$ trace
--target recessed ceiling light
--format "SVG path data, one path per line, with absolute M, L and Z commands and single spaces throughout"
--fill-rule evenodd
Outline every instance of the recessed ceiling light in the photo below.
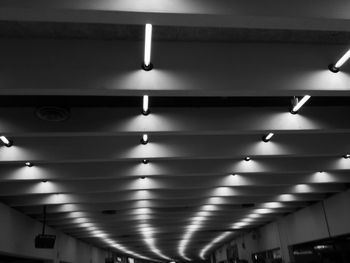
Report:
M 31 162 L 27 162 L 24 164 L 28 167 L 32 167 L 33 165 Z
M 328 66 L 329 70 L 333 72 L 334 73 L 340 72 L 339 71 L 340 69 L 343 65 L 350 57 L 350 48 L 335 64 L 331 64 Z
M 267 203 L 263 203 L 262 206 L 264 208 L 280 208 L 284 207 L 284 204 L 281 202 L 265 202 Z
M 259 214 L 267 214 L 272 213 L 275 211 L 269 208 L 259 208 L 261 209 L 257 209 L 253 212 Z
M 142 69 L 146 71 L 149 71 L 153 69 L 153 65 L 151 62 L 151 51 L 152 33 L 152 25 L 150 24 L 146 24 L 145 27 L 145 38 L 144 57 L 144 61 L 142 64 Z
M 310 95 L 305 95 L 299 102 L 298 98 L 294 97 L 292 101 L 292 107 L 293 105 L 291 112 L 292 114 L 296 114 L 300 109 L 311 97 Z
M 4 136 L 0 136 L 0 140 L 2 141 L 4 145 L 8 147 L 12 146 L 12 144 L 13 144 L 11 140 L 8 139 Z
M 246 161 L 250 161 L 252 159 L 248 156 L 243 159 Z
M 233 228 L 238 228 L 247 226 L 249 223 L 250 222 L 245 221 L 247 222 L 237 222 L 232 225 Z
M 148 143 L 148 135 L 147 134 L 143 134 L 141 141 L 141 145 L 142 144 L 144 145 Z
M 143 159 L 142 162 L 144 164 L 148 164 L 149 162 L 149 160 L 147 159 Z
M 143 97 L 143 101 L 142 114 L 144 115 L 148 115 L 150 113 L 149 108 L 149 97 L 148 95 L 144 95 Z
M 262 137 L 262 140 L 265 142 L 269 142 L 274 135 L 274 133 L 271 133 L 271 132 L 267 134 Z
M 250 218 L 260 218 L 261 216 L 261 214 L 253 213 L 247 216 Z

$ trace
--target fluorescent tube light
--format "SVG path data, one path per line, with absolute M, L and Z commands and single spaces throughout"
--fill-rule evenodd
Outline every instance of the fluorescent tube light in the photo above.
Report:
M 141 141 L 141 144 L 145 144 L 144 145 L 148 143 L 148 135 L 147 134 L 143 134 Z
M 4 143 L 4 145 L 8 147 L 12 146 L 12 141 L 8 139 L 4 136 L 0 136 L 0 140 Z
M 335 73 L 339 72 L 340 68 L 345 64 L 350 57 L 350 49 L 334 64 L 330 64 L 328 68 L 329 68 L 329 70 Z
M 143 98 L 143 103 L 142 114 L 144 115 L 148 115 L 149 113 L 149 97 L 148 95 L 144 95 Z
M 150 24 L 146 24 L 145 29 L 145 38 L 144 57 L 144 61 L 142 65 L 142 68 L 147 71 L 151 70 L 153 67 L 152 63 L 151 62 L 151 51 L 152 33 L 152 25 Z
M 270 133 L 272 132 L 268 133 L 267 135 L 263 136 L 262 140 L 265 142 L 269 142 L 274 135 L 274 133 Z
M 293 107 L 291 111 L 292 114 L 296 114 L 300 109 L 311 97 L 310 95 L 305 95 L 299 102 L 296 98 L 296 103 L 297 104 L 293 105 Z

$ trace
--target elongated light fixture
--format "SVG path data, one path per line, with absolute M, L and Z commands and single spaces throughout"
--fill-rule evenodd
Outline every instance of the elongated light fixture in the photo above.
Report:
M 149 140 L 148 139 L 148 135 L 147 134 L 143 134 L 141 141 L 141 144 L 145 145 L 146 144 L 147 144 Z
M 291 112 L 292 114 L 296 114 L 300 109 L 311 97 L 310 95 L 305 95 L 299 102 L 297 98 L 295 98 L 293 99 L 293 103 Z
M 0 140 L 2 141 L 4 145 L 8 147 L 12 146 L 12 144 L 13 144 L 11 140 L 8 139 L 4 136 L 0 136 Z
M 350 49 L 334 64 L 330 64 L 328 68 L 330 68 L 328 69 L 334 73 L 340 72 L 339 71 L 340 69 L 343 65 L 350 57 Z
M 144 95 L 143 98 L 142 114 L 144 115 L 148 115 L 150 113 L 149 108 L 149 97 L 148 95 Z
M 262 140 L 265 142 L 269 142 L 274 135 L 274 133 L 271 133 L 271 132 L 263 136 Z
M 151 62 L 151 51 L 152 33 L 152 25 L 150 24 L 146 24 L 145 29 L 145 38 L 144 57 L 144 61 L 142 64 L 142 69 L 146 71 L 149 71 L 153 69 L 153 65 Z

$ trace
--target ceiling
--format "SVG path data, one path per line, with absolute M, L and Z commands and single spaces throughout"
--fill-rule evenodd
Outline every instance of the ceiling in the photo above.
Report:
M 43 206 L 47 206 L 48 224 L 78 238 L 102 247 L 112 247 L 118 252 L 153 261 L 168 261 L 203 260 L 222 242 L 347 189 L 349 185 L 350 160 L 342 157 L 350 152 L 349 95 L 350 80 L 346 64 L 337 75 L 327 69 L 345 51 L 349 42 L 347 0 L 331 4 L 320 0 L 317 8 L 309 1 L 293 1 L 282 5 L 276 0 L 267 0 L 269 12 L 257 1 L 209 1 L 205 0 L 181 1 L 152 1 L 146 6 L 137 1 L 78 1 L 0 0 L 0 58 L 0 133 L 13 141 L 12 147 L 0 146 L 0 201 L 41 221 Z M 145 72 L 140 67 L 143 57 L 144 25 L 147 21 L 153 23 L 152 61 L 155 69 Z M 307 94 L 312 96 L 297 114 L 290 114 L 291 100 L 294 96 L 300 98 Z M 142 97 L 149 94 L 150 115 L 142 115 Z M 268 143 L 261 138 L 271 132 L 275 134 Z M 150 139 L 146 145 L 140 142 L 144 133 Z M 24 166 L 29 161 L 33 167 Z
M 334 31 L 279 29 L 249 28 L 215 27 L 172 26 L 165 25 L 161 25 L 154 28 L 152 36 L 154 41 L 195 41 L 218 42 L 265 42 L 288 43 L 346 44 L 350 43 L 350 32 L 342 31 Z M 27 38 L 64 39 L 80 39 L 103 40 L 134 40 L 143 41 L 144 31 L 143 25 L 123 24 L 117 24 L 70 22 L 23 21 L 0 21 L 0 38 L 18 38 L 22 39 Z

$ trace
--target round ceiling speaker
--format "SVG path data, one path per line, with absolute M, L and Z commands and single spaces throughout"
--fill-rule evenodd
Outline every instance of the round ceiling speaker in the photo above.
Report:
M 36 109 L 36 113 L 35 111 L 37 117 L 42 120 L 52 122 L 60 122 L 65 121 L 70 118 L 70 113 L 69 109 L 63 107 L 49 106 L 44 106 Z

